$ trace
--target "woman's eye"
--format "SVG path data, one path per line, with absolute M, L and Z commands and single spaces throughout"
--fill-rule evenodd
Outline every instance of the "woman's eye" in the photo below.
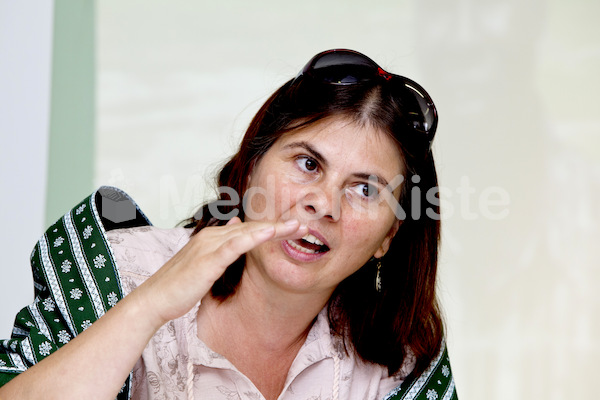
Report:
M 301 169 L 308 172 L 313 172 L 317 170 L 318 166 L 318 162 L 315 160 L 309 157 L 299 157 L 296 161 L 296 162 Z
M 377 198 L 379 194 L 379 190 L 378 189 L 375 185 L 369 184 L 360 184 L 359 186 L 362 196 L 366 197 L 370 199 Z

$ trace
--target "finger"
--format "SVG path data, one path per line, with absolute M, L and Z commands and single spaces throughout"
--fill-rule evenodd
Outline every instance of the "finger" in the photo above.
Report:
M 282 240 L 283 239 L 295 239 L 300 238 L 308 233 L 308 229 L 306 225 L 301 224 L 296 220 L 289 220 L 275 225 L 276 231 L 275 235 L 272 239 Z
M 271 222 L 254 222 L 244 223 L 239 225 L 239 230 L 234 230 L 230 231 L 231 237 L 243 234 L 253 235 L 257 234 L 256 238 L 261 237 L 268 232 L 270 232 L 270 228 L 274 228 L 274 234 L 266 239 L 278 239 L 286 237 L 300 235 L 300 237 L 307 233 L 308 229 L 297 220 L 293 219 L 294 220 Z
M 254 225 L 248 225 L 242 230 L 231 232 L 230 236 L 224 246 L 231 255 L 237 257 L 249 251 L 267 241 L 272 240 L 297 239 L 307 234 L 309 229 L 304 225 L 300 224 L 296 219 L 291 221 L 272 223 L 262 223 Z
M 292 230 L 300 224 L 295 220 L 286 222 L 268 221 L 255 221 L 243 222 L 237 217 L 236 217 L 229 221 L 228 221 L 226 225 L 216 228 L 220 230 L 222 234 L 231 237 L 241 234 L 252 234 L 263 229 L 271 227 L 275 227 L 279 230 Z
M 240 218 L 236 216 L 227 221 L 225 225 L 207 227 L 203 229 L 206 233 L 210 232 L 215 234 L 215 236 L 228 237 L 253 230 L 261 229 L 261 228 L 273 225 L 273 223 L 269 222 L 243 222 Z
M 308 231 L 307 226 L 302 225 L 296 220 L 280 221 L 276 222 L 268 221 L 260 221 L 242 222 L 238 217 L 234 222 L 229 221 L 226 225 L 218 227 L 210 227 L 204 229 L 212 229 L 223 243 L 236 237 L 242 235 L 247 235 L 254 236 L 257 245 L 265 241 L 275 239 L 296 239 L 305 235 Z M 272 235 L 271 228 L 275 228 Z
M 246 230 L 245 232 L 237 231 L 223 243 L 219 247 L 217 251 L 218 258 L 228 263 L 235 261 L 240 256 L 244 254 L 263 243 L 273 238 L 276 232 L 275 225 L 252 230 Z
M 238 217 L 236 216 L 232 218 L 224 225 L 232 225 L 242 223 L 241 219 Z

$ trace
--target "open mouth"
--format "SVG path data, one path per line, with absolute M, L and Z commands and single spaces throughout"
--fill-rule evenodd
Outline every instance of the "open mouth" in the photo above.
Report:
M 300 239 L 294 240 L 287 240 L 288 244 L 295 249 L 304 253 L 309 254 L 323 253 L 329 251 L 329 247 L 313 235 L 309 233 Z

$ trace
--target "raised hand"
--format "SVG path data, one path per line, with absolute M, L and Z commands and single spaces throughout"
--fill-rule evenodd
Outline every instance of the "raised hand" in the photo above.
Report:
M 197 234 L 168 262 L 142 285 L 129 295 L 142 303 L 148 314 L 141 317 L 147 318 L 155 324 L 157 329 L 163 324 L 184 314 L 206 295 L 216 280 L 223 274 L 227 267 L 245 253 L 269 240 L 279 240 L 300 238 L 307 233 L 307 228 L 295 220 L 283 222 L 243 222 L 236 217 L 223 226 L 206 227 Z

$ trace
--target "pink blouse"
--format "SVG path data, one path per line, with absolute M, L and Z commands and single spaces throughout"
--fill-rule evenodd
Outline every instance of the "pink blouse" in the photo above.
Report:
M 198 338 L 195 320 L 199 304 L 183 316 L 166 324 L 157 331 L 144 350 L 133 371 L 132 399 L 162 399 L 258 400 L 265 399 L 252 382 L 224 357 L 210 349 Z M 307 338 L 290 367 L 283 390 L 278 400 L 381 399 L 401 383 L 414 367 L 414 362 L 405 362 L 399 374 L 389 377 L 386 368 L 379 365 L 363 362 L 353 354 L 346 354 L 340 338 L 331 334 L 325 308 L 319 314 L 309 333 Z M 128 294 L 155 272 L 188 242 L 192 230 L 183 228 L 161 229 L 153 226 L 109 231 L 108 236 L 122 279 L 124 295 Z

